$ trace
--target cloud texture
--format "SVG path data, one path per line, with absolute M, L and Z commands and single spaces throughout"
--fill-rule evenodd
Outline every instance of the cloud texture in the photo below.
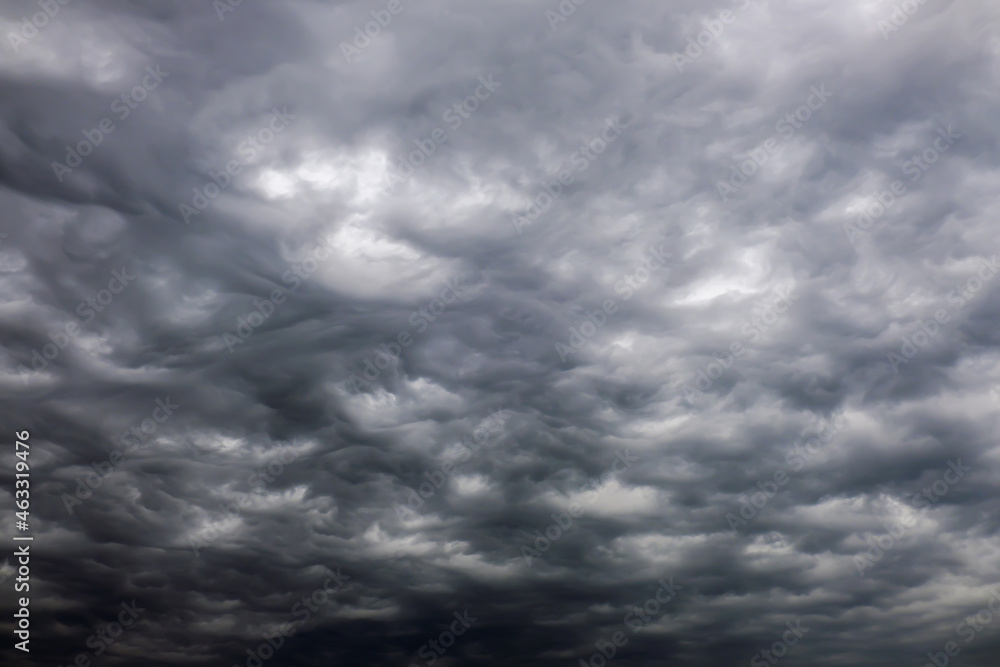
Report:
M 0 648 L 5 664 L 68 665 L 82 653 L 96 665 L 580 665 L 922 665 L 939 656 L 968 667 L 994 665 L 1000 641 L 1000 448 L 1000 310 L 997 253 L 999 8 L 990 0 L 752 1 L 404 0 L 210 3 L 56 0 L 7 4 L 0 12 L 0 287 L 0 415 L 7 443 L 26 428 L 32 441 L 32 654 Z M 14 535 L 14 475 L 6 465 L 1 526 Z M 116 639 L 107 633 L 120 614 L 134 620 Z M 3 608 L 14 607 L 7 565 Z

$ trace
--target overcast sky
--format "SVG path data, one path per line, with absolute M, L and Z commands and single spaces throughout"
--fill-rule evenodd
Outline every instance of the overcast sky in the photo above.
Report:
M 589 0 L 188 1 L 6 2 L 0 10 L 0 415 L 4 436 L 3 535 L 14 536 L 13 432 L 31 431 L 31 656 L 15 650 L 10 612 L 4 611 L 4 664 L 201 666 L 464 665 L 923 665 L 935 658 L 966 667 L 995 666 L 1000 642 L 1000 582 L 998 245 L 1000 9 L 993 0 Z M 14 609 L 12 556 L 2 568 L 4 610 Z

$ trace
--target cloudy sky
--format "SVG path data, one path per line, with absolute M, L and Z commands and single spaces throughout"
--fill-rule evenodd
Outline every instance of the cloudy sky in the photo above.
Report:
M 993 665 L 1000 646 L 1000 451 L 996 439 L 1000 391 L 998 244 L 1000 9 L 993 0 L 597 0 L 131 1 L 5 2 L 0 10 L 0 416 L 4 429 L 3 535 L 14 536 L 14 431 L 31 432 L 31 655 L 13 649 L 14 547 L 1 568 L 5 664 L 152 665 L 639 665 Z

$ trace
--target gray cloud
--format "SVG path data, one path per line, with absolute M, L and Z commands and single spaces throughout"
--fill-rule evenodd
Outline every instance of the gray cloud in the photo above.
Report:
M 44 2 L 3 9 L 0 67 L 0 295 L 4 432 L 31 431 L 31 655 L 0 648 L 9 664 L 67 664 L 83 652 L 97 664 L 282 665 L 569 664 L 726 664 L 923 665 L 937 656 L 985 667 L 997 650 L 999 514 L 996 443 L 1000 353 L 995 255 L 997 8 L 990 2 L 649 2 L 386 2 L 178 3 L 71 0 L 27 29 Z M 89 644 L 132 600 L 144 611 L 99 657 Z M 643 608 L 667 581 L 680 587 L 659 609 Z M 7 535 L 17 534 L 13 508 L 0 519 Z M 958 482 L 941 482 L 952 464 L 964 466 Z M 606 475 L 624 451 L 636 462 Z M 16 601 L 5 565 L 4 600 Z

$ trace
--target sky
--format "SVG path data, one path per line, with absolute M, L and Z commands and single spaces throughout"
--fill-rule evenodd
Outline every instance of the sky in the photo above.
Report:
M 1000 446 L 1000 288 L 998 250 L 1000 7 L 990 0 L 618 0 L 110 1 L 5 2 L 0 9 L 0 412 L 3 431 L 2 662 L 12 665 L 315 666 L 751 665 L 987 667 L 1000 651 Z M 15 434 L 30 433 L 30 543 L 15 541 Z M 15 612 L 30 594 L 30 653 L 15 648 Z M 30 544 L 30 592 L 15 592 L 19 546 Z

